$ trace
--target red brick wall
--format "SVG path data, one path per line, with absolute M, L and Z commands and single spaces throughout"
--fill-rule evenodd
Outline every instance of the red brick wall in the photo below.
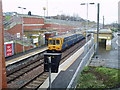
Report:
M 27 29 L 25 30 L 39 29 L 50 29 L 55 28 L 59 31 L 57 32 L 64 32 L 72 30 L 74 27 L 72 26 L 65 25 L 51 24 L 45 24 L 45 25 L 31 26 L 24 26 L 24 30 Z M 44 24 L 44 19 L 42 18 L 24 18 L 24 24 Z M 18 33 L 22 33 L 22 25 L 20 24 L 18 24 L 12 28 L 6 31 L 9 33 L 14 34 Z
M 24 18 L 23 21 L 24 19 L 24 24 L 44 24 L 44 19 L 42 18 L 32 18 L 28 17 L 30 18 Z
M 46 24 L 42 27 L 48 29 L 52 28 L 56 28 L 58 31 L 59 32 L 64 32 L 68 31 L 73 30 L 74 27 L 72 26 L 64 25 L 52 24 Z
M 45 24 L 45 26 L 44 24 L 42 28 L 46 29 L 47 27 L 51 27 L 51 24 Z
M 16 25 L 10 29 L 4 32 L 7 32 L 11 34 L 21 33 L 22 35 L 22 25 L 20 24 L 18 24 Z
M 63 25 L 53 24 L 45 24 L 46 25 L 36 26 L 24 26 L 24 30 L 27 29 L 27 30 L 36 29 L 50 29 L 54 28 L 55 30 L 55 27 L 58 31 L 59 32 L 64 32 L 72 30 L 74 27 L 72 26 Z M 43 18 L 32 18 L 28 17 L 30 18 L 24 18 L 24 24 L 44 24 L 44 20 Z M 22 25 L 21 24 L 17 24 L 17 25 L 6 31 L 7 32 L 12 34 L 21 33 L 22 33 Z M 22 45 L 18 44 L 16 44 L 15 47 L 15 53 L 17 53 L 22 52 L 23 48 Z M 25 50 L 29 50 L 30 48 L 34 48 L 32 46 L 30 47 L 25 47 Z
M 29 47 L 24 47 L 25 50 L 28 50 L 33 48 L 33 46 L 27 46 Z
M 42 26 L 38 25 L 40 26 L 24 26 L 24 29 L 27 30 L 31 30 L 38 29 L 42 29 L 43 26 L 41 25 Z
M 44 19 L 42 18 L 32 18 L 28 17 L 30 18 L 24 18 L 24 24 L 44 24 Z M 43 25 L 37 25 L 33 26 L 24 26 L 24 29 L 29 30 L 38 29 L 42 29 L 43 27 Z
M 17 43 L 15 43 L 15 53 L 18 53 L 23 51 L 23 49 L 22 45 L 21 45 Z
M 17 43 L 15 43 L 15 53 L 18 53 L 23 51 L 23 45 L 21 45 Z M 32 47 L 34 46 L 30 46 L 26 47 L 25 45 L 24 49 L 27 50 L 34 48 Z

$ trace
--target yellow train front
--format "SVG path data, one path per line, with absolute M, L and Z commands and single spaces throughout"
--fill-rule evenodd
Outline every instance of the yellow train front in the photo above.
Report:
M 83 40 L 85 37 L 80 33 L 73 34 L 69 33 L 69 34 L 62 35 L 60 36 L 56 36 L 48 39 L 48 52 L 60 52 L 64 50 L 74 44 L 81 40 Z

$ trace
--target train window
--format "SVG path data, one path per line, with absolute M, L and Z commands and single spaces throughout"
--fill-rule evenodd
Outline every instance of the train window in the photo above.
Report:
M 71 40 L 73 40 L 73 36 L 72 35 Z
M 66 42 L 68 42 L 68 38 L 66 38 Z
M 70 41 L 70 37 L 69 36 L 68 41 Z
M 67 42 L 67 39 L 63 39 L 66 41 L 63 42 Z
M 63 42 L 66 42 L 66 40 L 65 38 Z
M 56 40 L 56 45 L 59 45 L 60 43 L 60 41 L 58 40 Z
M 52 40 L 49 40 L 49 44 L 52 45 Z

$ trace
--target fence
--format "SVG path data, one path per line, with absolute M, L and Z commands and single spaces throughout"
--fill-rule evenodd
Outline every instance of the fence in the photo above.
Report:
M 91 41 L 93 43 L 91 47 L 90 46 L 89 47 L 87 43 L 84 47 L 85 50 L 84 51 L 85 56 L 84 57 L 80 63 L 72 79 L 67 88 L 67 90 L 71 89 L 69 88 L 74 88 L 75 90 L 77 83 L 77 82 L 79 78 L 80 74 L 85 66 L 89 63 L 87 62 L 90 62 L 90 60 L 94 54 L 95 50 L 95 44 Z

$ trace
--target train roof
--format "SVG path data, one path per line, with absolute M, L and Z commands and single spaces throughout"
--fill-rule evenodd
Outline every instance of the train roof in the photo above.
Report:
M 51 38 L 63 38 L 68 37 L 73 35 L 80 34 L 82 35 L 82 33 L 70 33 L 66 34 L 53 37 Z

